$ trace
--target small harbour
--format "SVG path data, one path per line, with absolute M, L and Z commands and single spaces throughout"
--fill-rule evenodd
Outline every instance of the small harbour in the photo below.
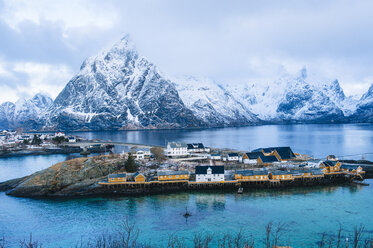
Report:
M 136 196 L 107 196 L 84 198 L 42 199 L 30 199 L 7 196 L 4 192 L 0 192 L 0 235 L 4 236 L 13 247 L 17 247 L 20 240 L 27 239 L 32 231 L 33 238 L 50 247 L 73 247 L 82 240 L 86 241 L 98 234 L 115 234 L 127 218 L 140 229 L 139 239 L 161 245 L 165 245 L 170 234 L 175 233 L 191 244 L 194 233 L 207 233 L 220 235 L 226 232 L 236 233 L 242 228 L 246 235 L 254 237 L 261 245 L 266 225 L 270 222 L 285 223 L 287 232 L 282 239 L 286 244 L 295 247 L 316 247 L 323 233 L 334 236 L 340 223 L 347 233 L 352 233 L 355 226 L 362 224 L 365 228 L 364 234 L 368 235 L 373 232 L 373 221 L 370 211 L 373 202 L 372 198 L 373 188 L 371 179 L 366 179 L 367 186 L 357 184 L 271 189 L 255 189 L 245 188 L 241 194 L 216 190 L 183 192 Z M 313 151 L 307 153 L 321 158 L 329 154 L 344 155 L 355 155 L 354 159 L 369 158 L 369 153 L 373 143 L 373 125 L 342 125 L 335 127 L 331 133 L 328 125 L 301 125 L 299 126 L 269 126 L 269 131 L 261 134 L 262 127 L 254 127 L 202 130 L 171 130 L 116 132 L 90 132 L 76 134 L 90 139 L 97 138 L 108 140 L 155 145 L 164 145 L 164 140 L 178 140 L 188 142 L 201 141 L 211 146 L 223 148 L 230 147 L 241 150 L 247 150 L 268 145 L 291 145 L 295 151 Z M 50 166 L 67 158 L 67 154 L 53 154 L 49 155 L 0 158 L 0 181 L 21 177 Z M 268 137 L 268 132 L 272 133 L 273 143 L 260 137 Z M 183 216 L 186 210 L 191 214 L 187 219 Z M 118 153 L 128 148 L 116 147 Z M 22 226 L 8 224 L 22 221 Z M 349 142 L 354 141 L 355 145 Z

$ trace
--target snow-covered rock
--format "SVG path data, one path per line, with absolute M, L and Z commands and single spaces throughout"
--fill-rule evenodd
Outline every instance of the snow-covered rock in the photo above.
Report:
M 176 82 L 176 87 L 181 98 L 186 106 L 193 111 L 194 115 L 205 122 L 210 126 L 225 126 L 246 125 L 259 122 L 258 118 L 229 92 L 222 86 L 208 79 L 204 78 L 185 77 L 173 80 Z
M 128 36 L 126 36 L 117 43 L 110 49 L 102 52 L 98 55 L 87 59 L 82 65 L 79 73 L 71 79 L 56 99 L 45 124 L 47 129 L 75 130 L 80 129 L 100 130 L 105 129 L 163 128 L 183 128 L 204 126 L 203 121 L 199 120 L 184 104 L 180 98 L 174 84 L 160 73 L 156 66 L 138 54 Z
M 19 127 L 23 127 L 29 129 L 40 129 L 44 123 L 45 116 L 48 112 L 48 110 L 53 103 L 53 100 L 49 96 L 39 93 L 30 99 L 25 99 L 23 98 L 14 103 L 6 102 L 0 105 L 0 129 L 13 129 Z
M 241 86 L 236 86 L 230 90 L 234 96 L 261 119 L 265 121 L 272 122 L 340 122 L 344 120 L 344 115 L 342 109 L 333 101 L 338 99 L 338 102 L 343 100 L 339 100 L 337 93 L 339 94 L 344 92 L 334 92 L 339 86 L 335 85 L 335 88 L 324 88 L 325 85 L 321 86 L 307 81 L 307 69 L 303 69 L 296 75 L 291 75 L 287 73 L 283 73 L 278 79 L 273 82 L 257 85 L 253 83 Z
M 127 35 L 113 46 L 113 47 L 85 60 L 76 76 L 70 80 L 54 102 L 49 97 L 39 94 L 28 100 L 22 99 L 14 103 L 7 102 L 0 105 L 0 129 L 13 129 L 19 127 L 30 129 L 61 130 L 89 130 L 155 128 L 221 127 L 268 123 L 316 123 L 373 121 L 373 86 L 358 100 L 351 97 L 346 97 L 338 81 L 314 82 L 307 76 L 307 70 L 303 69 L 295 75 L 283 71 L 276 81 L 264 83 L 251 83 L 234 85 L 227 83 L 217 82 L 204 78 L 187 77 L 170 79 L 160 72 L 156 66 L 138 53 Z
M 354 113 L 350 118 L 351 123 L 352 122 L 373 122 L 373 83 L 365 94 L 363 94 L 363 95 L 359 101 L 359 102 L 356 107 L 356 111 Z

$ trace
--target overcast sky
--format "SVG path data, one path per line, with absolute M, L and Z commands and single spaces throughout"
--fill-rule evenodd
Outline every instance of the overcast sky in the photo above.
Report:
M 28 97 L 40 91 L 47 93 L 54 98 L 73 75 L 77 73 L 84 59 L 111 45 L 128 33 L 136 45 L 138 50 L 168 75 L 191 75 L 208 77 L 223 83 L 237 83 L 273 81 L 283 68 L 292 73 L 306 67 L 309 75 L 316 80 L 327 80 L 338 79 L 348 95 L 363 93 L 373 81 L 373 1 L 316 0 L 272 1 L 241 1 L 195 0 L 104 1 L 84 0 L 80 1 L 34 0 L 15 1 L 0 0 L 0 102 L 16 100 L 20 97 Z

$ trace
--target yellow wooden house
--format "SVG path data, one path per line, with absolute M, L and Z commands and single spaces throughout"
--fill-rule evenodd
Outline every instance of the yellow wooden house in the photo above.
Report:
M 294 178 L 292 172 L 288 171 L 284 171 L 276 170 L 278 171 L 273 171 L 269 172 L 269 179 L 276 180 L 293 180 Z
M 320 163 L 320 167 L 326 175 L 327 174 L 332 173 L 336 173 L 340 171 L 341 165 L 339 161 L 338 161 L 327 160 Z
M 189 180 L 189 172 L 187 171 L 158 171 L 157 173 L 157 177 L 158 181 L 166 181 L 183 180 Z
M 268 176 L 268 171 L 264 170 L 237 170 L 235 173 L 235 178 L 236 180 L 255 181 L 265 181 L 269 179 Z
M 127 181 L 127 175 L 124 173 L 120 173 L 122 174 L 109 174 L 108 177 L 108 182 L 112 183 L 125 182 Z
M 133 177 L 136 183 L 137 182 L 145 182 L 145 177 L 142 173 L 138 172 L 136 172 L 133 176 Z

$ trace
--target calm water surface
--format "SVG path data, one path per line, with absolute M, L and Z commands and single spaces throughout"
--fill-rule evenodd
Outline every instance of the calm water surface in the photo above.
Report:
M 334 154 L 340 157 L 362 159 L 362 153 L 372 153 L 364 155 L 366 159 L 373 159 L 373 124 L 341 124 L 319 125 L 315 124 L 313 125 L 274 125 L 233 128 L 208 129 L 196 130 L 165 130 L 143 131 L 90 132 L 74 133 L 92 139 L 96 138 L 106 140 L 155 145 L 165 145 L 167 141 L 203 142 L 207 146 L 222 148 L 233 148 L 241 150 L 250 151 L 258 147 L 279 146 L 290 146 L 297 152 L 312 155 L 317 158 L 323 158 L 330 154 Z
M 4 235 L 12 247 L 17 247 L 20 240 L 28 237 L 31 231 L 34 238 L 42 242 L 45 247 L 74 247 L 81 239 L 86 240 L 95 235 L 106 233 L 111 234 L 116 232 L 121 224 L 127 217 L 141 229 L 140 240 L 163 245 L 170 233 L 175 233 L 190 242 L 192 234 L 199 232 L 220 234 L 228 232 L 236 232 L 241 228 L 256 239 L 260 248 L 265 226 L 270 221 L 286 223 L 288 234 L 282 238 L 288 244 L 298 247 L 315 247 L 323 232 L 335 234 L 340 222 L 350 232 L 355 225 L 363 224 L 366 228 L 366 234 L 373 234 L 373 217 L 372 213 L 373 199 L 373 186 L 339 186 L 307 189 L 293 189 L 270 191 L 252 191 L 239 195 L 231 193 L 208 192 L 172 194 L 136 197 L 71 199 L 57 200 L 40 200 L 9 197 L 0 192 L 0 236 Z M 230 147 L 243 150 L 249 150 L 262 146 L 290 145 L 297 151 L 324 158 L 327 154 L 350 155 L 360 159 L 362 153 L 372 153 L 373 137 L 373 125 L 289 125 L 287 126 L 264 126 L 254 127 L 183 131 L 179 130 L 114 132 L 89 132 L 77 134 L 91 138 L 109 139 L 116 141 L 162 145 L 165 141 L 180 140 L 191 142 L 201 142 L 213 147 Z M 50 155 L 48 156 L 32 156 L 0 159 L 0 181 L 23 176 L 47 167 L 57 162 L 64 161 L 67 155 Z M 182 215 L 186 208 L 193 214 L 187 222 Z M 366 158 L 373 159 L 371 154 L 365 154 Z M 373 180 L 366 180 L 372 185 Z

